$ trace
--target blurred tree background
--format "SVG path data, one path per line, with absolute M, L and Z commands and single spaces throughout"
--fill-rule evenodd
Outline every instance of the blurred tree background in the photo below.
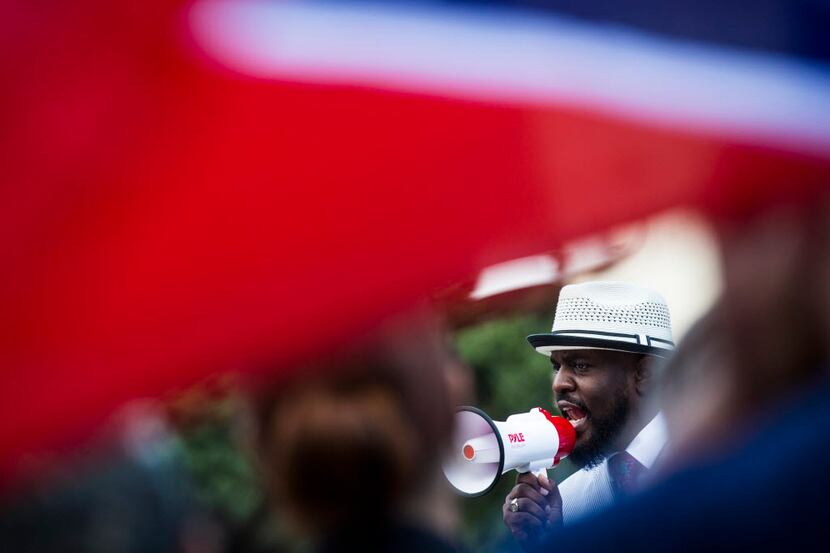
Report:
M 503 420 L 509 415 L 527 411 L 535 407 L 542 407 L 558 414 L 553 403 L 551 365 L 548 358 L 535 352 L 525 339 L 527 335 L 549 330 L 551 315 L 524 314 L 486 321 L 457 331 L 456 339 L 459 356 L 473 369 L 475 385 L 474 404 L 496 420 Z M 493 490 L 483 497 L 459 499 L 463 515 L 462 540 L 471 551 L 487 553 L 491 552 L 519 551 L 502 522 L 502 505 L 505 497 L 515 483 L 515 471 L 505 474 Z M 559 482 L 576 469 L 565 459 L 551 474 Z
M 257 470 L 248 415 L 249 405 L 234 375 L 224 375 L 206 380 L 172 399 L 168 405 L 168 415 L 176 430 L 177 444 L 181 463 L 189 478 L 197 500 L 215 518 L 223 530 L 223 548 L 217 550 L 252 553 L 302 552 L 305 545 L 292 540 L 266 505 L 264 486 Z

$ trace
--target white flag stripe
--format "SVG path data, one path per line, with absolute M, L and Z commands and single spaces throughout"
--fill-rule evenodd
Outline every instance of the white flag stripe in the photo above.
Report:
M 533 17 L 511 10 L 469 11 L 434 7 L 430 9 L 357 3 L 275 2 L 260 0 L 201 0 L 190 8 L 190 22 L 194 38 L 208 53 L 232 69 L 252 76 L 331 84 L 352 84 L 494 102 L 576 106 L 673 127 L 732 135 L 777 146 L 811 150 L 826 155 L 830 149 L 830 67 L 779 55 L 737 50 L 675 40 L 608 25 L 595 25 L 555 16 Z

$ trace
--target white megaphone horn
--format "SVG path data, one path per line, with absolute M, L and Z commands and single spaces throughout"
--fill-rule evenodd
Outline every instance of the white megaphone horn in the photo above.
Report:
M 554 466 L 571 452 L 576 440 L 575 429 L 565 418 L 552 415 L 542 408 L 535 408 L 526 413 L 511 415 L 504 421 L 495 421 L 478 408 L 465 406 L 458 409 L 455 416 L 455 425 L 450 451 L 443 464 L 443 471 L 448 481 L 458 493 L 471 497 L 481 496 L 493 488 L 503 473 L 514 469 L 520 472 L 536 471 Z

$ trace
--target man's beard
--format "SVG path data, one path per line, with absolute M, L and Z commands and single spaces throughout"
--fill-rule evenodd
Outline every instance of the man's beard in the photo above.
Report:
M 614 396 L 611 412 L 608 416 L 601 418 L 594 418 L 591 413 L 591 437 L 589 441 L 575 448 L 569 456 L 570 460 L 579 467 L 591 469 L 597 466 L 609 455 L 615 452 L 615 443 L 629 418 L 629 409 L 628 394 L 625 388 L 621 388 Z

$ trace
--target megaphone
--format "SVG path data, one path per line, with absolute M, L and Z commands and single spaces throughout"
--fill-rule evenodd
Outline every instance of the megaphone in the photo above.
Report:
M 554 466 L 572 451 L 576 440 L 575 428 L 564 418 L 552 415 L 542 408 L 535 408 L 526 413 L 511 415 L 504 421 L 495 421 L 478 408 L 465 406 L 458 409 L 455 416 L 455 426 L 450 450 L 442 466 L 445 477 L 459 494 L 470 497 L 476 497 L 486 494 L 495 486 L 502 474 L 510 470 L 521 472 L 536 471 Z

